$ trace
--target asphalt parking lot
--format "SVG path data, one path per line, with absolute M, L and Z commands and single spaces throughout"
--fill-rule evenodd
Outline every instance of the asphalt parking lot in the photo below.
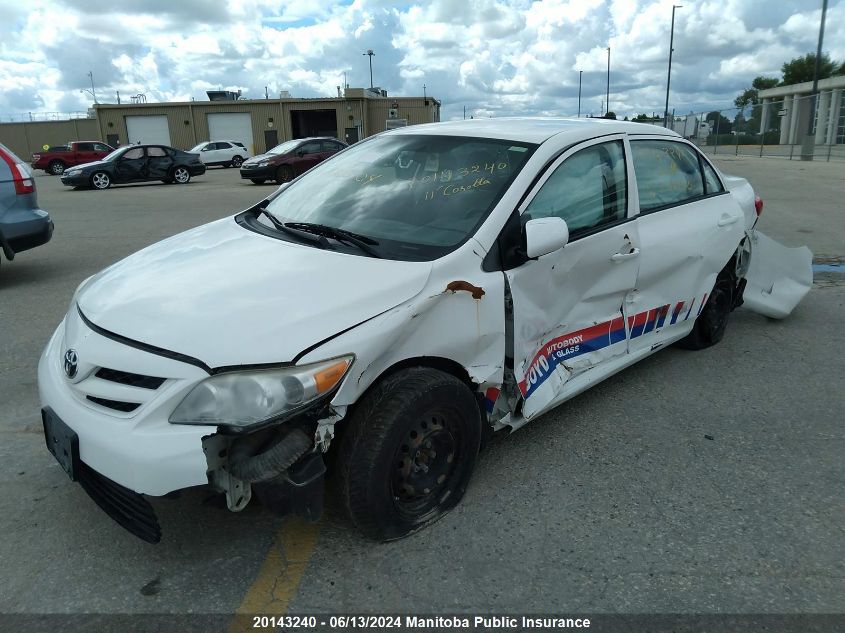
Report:
M 845 481 L 845 393 L 838 385 L 845 370 L 844 342 L 845 275 L 823 274 L 791 318 L 775 322 L 739 308 L 733 315 L 724 342 L 700 353 L 670 348 L 612 378 L 510 436 L 497 436 L 481 457 L 471 487 L 459 507 L 432 527 L 401 541 L 378 546 L 358 536 L 330 498 L 325 517 L 316 525 L 276 519 L 254 505 L 238 515 L 227 512 L 216 499 L 200 491 L 154 502 L 165 535 L 157 547 L 143 543 L 117 526 L 66 476 L 44 446 L 35 378 L 37 359 L 80 282 L 103 267 L 157 240 L 248 207 L 275 189 L 242 182 L 236 170 L 213 169 L 186 185 L 145 184 L 93 191 L 67 189 L 55 177 L 37 176 L 38 199 L 57 224 L 52 242 L 0 267 L 0 515 L 0 613 L 335 613 L 339 612 L 728 613 L 840 613 L 845 611 L 845 548 L 842 492 Z M 791 246 L 806 243 L 827 262 L 845 257 L 845 169 L 839 164 L 730 157 L 715 160 L 726 171 L 748 176 L 766 201 L 761 229 Z

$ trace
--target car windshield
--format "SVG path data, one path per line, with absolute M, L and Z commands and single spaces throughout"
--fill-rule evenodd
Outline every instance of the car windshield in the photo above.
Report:
M 104 161 L 115 161 L 127 151 L 132 147 L 130 146 L 126 146 L 115 150 L 100 160 Z
M 301 142 L 301 140 L 292 140 L 281 144 L 271 149 L 266 152 L 268 154 L 284 154 L 289 152 L 296 148 Z
M 208 143 L 205 142 L 198 144 L 192 148 L 189 152 L 197 152 L 207 145 L 207 144 Z
M 317 166 L 292 183 L 269 203 L 267 210 L 281 221 L 315 223 L 349 231 L 378 241 L 377 249 L 382 257 L 406 260 L 431 260 L 450 252 L 472 235 L 488 215 L 537 146 L 529 144 L 502 140 L 448 136 L 399 134 L 378 137 L 356 144 Z

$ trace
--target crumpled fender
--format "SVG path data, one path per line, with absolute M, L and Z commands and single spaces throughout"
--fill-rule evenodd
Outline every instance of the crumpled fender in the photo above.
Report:
M 813 283 L 812 262 L 812 253 L 808 247 L 789 248 L 758 231 L 750 231 L 749 235 L 751 250 L 750 266 L 746 275 L 747 284 L 743 293 L 744 307 L 771 318 L 782 319 L 789 315 L 809 291 Z

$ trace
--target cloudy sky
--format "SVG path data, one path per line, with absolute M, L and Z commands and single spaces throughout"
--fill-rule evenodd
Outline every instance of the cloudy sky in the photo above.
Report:
M 578 107 L 578 70 L 583 71 L 582 113 L 600 115 L 606 88 L 607 46 L 611 48 L 610 108 L 621 116 L 662 111 L 665 93 L 672 0 L 437 0 L 409 2 L 382 0 L 327 1 L 315 0 L 0 0 L 0 120 L 31 111 L 80 111 L 91 105 L 89 72 L 93 73 L 96 94 L 101 102 L 115 102 L 115 90 L 124 97 L 145 92 L 148 101 L 204 100 L 206 89 L 240 89 L 245 97 L 264 98 L 265 85 L 272 97 L 284 89 L 297 97 L 335 96 L 345 74 L 351 87 L 369 86 L 367 48 L 373 49 L 374 83 L 399 96 L 422 95 L 423 89 L 443 102 L 443 119 L 462 117 L 464 106 L 474 116 L 501 116 L 517 114 L 574 115 Z M 677 10 L 670 107 L 681 113 L 731 107 L 734 96 L 758 74 L 778 76 L 782 62 L 816 49 L 822 0 L 673 0 L 684 5 Z M 829 0 L 824 47 L 836 61 L 845 60 L 845 0 Z

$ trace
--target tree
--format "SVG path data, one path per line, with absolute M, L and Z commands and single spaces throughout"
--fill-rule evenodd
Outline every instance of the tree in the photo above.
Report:
M 801 57 L 797 57 L 783 64 L 781 70 L 783 77 L 780 85 L 791 85 L 797 83 L 812 81 L 814 77 L 814 73 L 816 57 L 815 53 L 809 53 Z M 818 78 L 823 79 L 833 76 L 837 71 L 837 64 L 832 61 L 828 53 L 823 53 L 820 65 Z M 839 71 L 843 70 L 840 64 Z
M 715 134 L 716 133 L 723 134 L 730 133 L 733 129 L 731 121 L 726 117 L 717 111 L 712 111 L 706 115 L 705 120 L 710 122 L 711 133 Z
M 631 120 L 635 122 L 651 122 L 656 121 L 661 119 L 659 117 L 650 116 L 644 113 L 635 115 Z
M 615 112 L 611 111 L 608 111 L 604 116 L 603 118 L 609 119 L 613 119 L 615 120 L 617 118 Z

